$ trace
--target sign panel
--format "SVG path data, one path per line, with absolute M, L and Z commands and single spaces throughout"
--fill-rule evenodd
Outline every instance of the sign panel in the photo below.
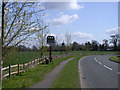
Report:
M 47 44 L 52 45 L 54 45 L 55 41 L 55 40 L 54 36 L 48 36 L 47 39 Z

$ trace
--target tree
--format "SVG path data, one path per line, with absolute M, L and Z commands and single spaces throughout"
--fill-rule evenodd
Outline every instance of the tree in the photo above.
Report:
M 46 47 L 47 43 L 47 35 L 49 31 L 47 30 L 49 29 L 45 29 L 43 30 L 42 30 L 37 33 L 36 34 L 36 38 L 35 38 L 37 43 L 36 44 L 36 45 L 40 52 L 41 58 L 47 49 Z M 44 26 L 42 21 L 42 23 L 43 28 Z
M 66 45 L 66 55 L 70 49 L 71 41 L 71 34 L 68 32 L 67 31 L 65 35 Z
M 91 50 L 91 46 L 90 42 L 86 42 L 85 45 L 85 49 L 86 51 L 90 51 Z
M 14 47 L 10 47 L 9 49 L 6 47 L 11 46 L 18 46 L 19 44 L 24 42 L 27 38 L 36 33 L 42 30 L 48 26 L 44 26 L 44 27 L 38 29 L 39 25 L 40 26 L 42 25 L 36 21 L 38 21 L 38 14 L 40 15 L 39 17 L 43 16 L 43 12 L 41 12 L 45 10 L 40 8 L 38 9 L 36 9 L 37 3 L 35 2 L 3 2 L 2 8 L 3 10 L 2 18 L 4 19 L 2 21 L 4 28 L 2 31 L 2 50 L 3 48 L 2 54 L 4 58 L 3 57 L 3 61 L 7 56 L 12 55 L 10 54 L 14 51 Z
M 73 42 L 72 47 L 72 51 L 77 50 L 79 50 L 79 44 L 77 42 Z
M 97 51 L 98 49 L 98 43 L 99 45 L 98 41 L 94 40 L 92 40 L 91 47 L 92 47 L 92 51 Z
M 106 39 L 103 40 L 103 46 L 104 44 L 103 50 L 105 50 L 106 51 L 108 47 L 108 40 Z
M 120 34 L 115 34 L 117 35 L 111 35 L 110 38 L 111 36 L 110 43 L 113 43 L 115 52 L 117 50 L 117 46 L 118 42 L 120 39 Z

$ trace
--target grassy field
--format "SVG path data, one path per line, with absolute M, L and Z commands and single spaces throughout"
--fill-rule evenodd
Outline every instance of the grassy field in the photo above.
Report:
M 9 65 L 9 64 L 13 65 L 14 64 L 20 64 L 29 62 L 35 60 L 36 58 L 40 58 L 41 57 L 39 52 L 18 52 L 16 53 L 11 57 L 6 58 L 6 60 L 4 60 L 3 65 L 3 67 L 5 67 Z M 119 52 L 109 51 L 71 51 L 68 53 L 81 54 L 86 54 L 84 55 L 88 54 L 92 54 L 90 55 L 97 54 L 102 54 L 100 55 L 105 54 L 116 54 Z M 58 52 L 52 52 L 52 55 L 61 55 L 61 52 L 57 51 Z M 44 54 L 45 56 L 49 55 L 49 52 L 47 52 Z M 62 53 L 65 54 L 65 52 Z
M 110 57 L 109 59 L 116 62 L 120 63 L 120 55 L 119 57 L 117 56 L 112 56 L 114 57 Z
M 48 65 L 43 65 L 45 64 L 41 65 L 37 65 L 34 69 L 28 69 L 25 73 L 21 73 L 21 75 L 19 76 L 15 76 L 17 77 L 12 76 L 11 79 L 9 79 L 3 80 L 2 85 L 3 88 L 26 88 L 33 85 L 33 84 L 38 82 L 43 79 L 43 76 L 51 71 L 58 65 L 63 61 L 68 59 L 74 56 L 68 56 L 66 57 L 57 59 L 53 59 L 53 62 Z
M 80 88 L 79 78 L 78 67 L 78 60 L 82 57 L 84 56 L 76 56 L 76 58 L 67 63 L 67 64 L 62 71 L 58 77 L 58 79 L 57 77 L 53 84 L 52 88 Z
M 3 63 L 3 67 L 8 66 L 10 63 L 12 65 L 17 64 L 21 64 L 29 62 L 35 60 L 36 58 L 40 58 L 41 56 L 40 57 L 40 52 L 16 52 L 13 56 L 6 58 L 6 59 Z M 62 53 L 58 52 L 52 52 L 53 55 L 59 55 Z M 44 54 L 45 56 L 49 55 L 49 52 L 47 52 Z M 63 55 L 65 53 L 64 51 Z

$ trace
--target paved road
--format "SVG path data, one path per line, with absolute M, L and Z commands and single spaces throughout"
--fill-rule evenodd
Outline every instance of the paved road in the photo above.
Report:
M 118 68 L 120 64 L 110 61 L 111 60 L 107 59 L 113 55 L 96 55 L 94 56 L 89 56 L 85 57 L 80 60 L 79 61 L 78 66 L 80 74 L 80 80 L 82 89 L 83 88 L 118 88 L 118 76 L 120 76 L 120 71 L 118 71 Z
M 67 60 L 66 60 L 61 63 L 60 64 L 60 65 L 55 67 L 52 71 L 53 72 L 49 72 L 51 73 L 45 75 L 43 80 L 37 83 L 31 87 L 29 88 L 51 88 L 51 87 L 53 83 L 53 82 L 62 70 L 67 63 L 71 60 L 75 58 L 71 58 Z

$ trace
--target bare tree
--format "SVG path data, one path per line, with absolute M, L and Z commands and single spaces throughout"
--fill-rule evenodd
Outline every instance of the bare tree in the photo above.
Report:
M 67 54 L 70 49 L 71 41 L 71 34 L 68 32 L 67 31 L 65 35 L 66 47 L 66 52 Z
M 46 29 L 44 29 L 40 31 L 37 33 L 36 34 L 36 40 L 35 41 L 36 45 L 40 52 L 41 58 L 47 49 L 45 48 L 47 44 L 46 40 L 47 41 L 46 37 L 47 39 L 47 33 L 48 35 L 49 31 L 46 27 Z M 43 22 L 42 21 L 42 25 L 43 27 L 47 25 L 43 25 Z M 39 28 L 41 28 L 40 26 Z M 40 19 L 39 18 L 39 20 L 40 20 Z
M 3 57 L 10 56 L 14 49 L 13 47 L 9 47 L 8 49 L 8 46 L 16 46 L 23 42 L 29 37 L 34 34 L 46 28 L 46 26 L 45 26 L 41 28 L 37 28 L 41 26 L 41 24 L 36 21 L 38 21 L 38 17 L 41 17 L 45 14 L 43 13 L 44 9 L 38 8 L 36 10 L 36 8 L 38 5 L 38 3 L 34 2 L 2 2 L 4 3 L 2 7 L 4 11 L 3 10 L 4 15 L 3 13 L 3 18 L 2 23 L 4 23 L 4 30 L 2 32 L 2 49 L 3 49 L 2 53 Z M 39 16 L 38 15 L 39 13 Z M 4 61 L 4 58 L 3 59 Z

